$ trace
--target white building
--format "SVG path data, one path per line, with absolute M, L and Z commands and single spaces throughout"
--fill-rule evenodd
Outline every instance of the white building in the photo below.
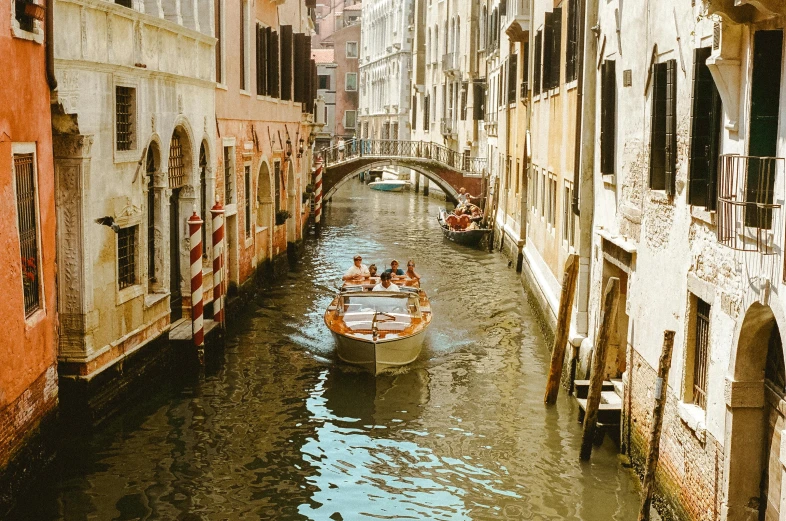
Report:
M 376 139 L 410 140 L 410 108 L 412 45 L 415 21 L 412 0 L 373 0 L 363 3 L 361 33 L 359 121 L 362 127 L 360 137 Z
M 56 72 L 60 84 L 52 100 L 58 223 L 58 272 L 61 380 L 96 382 L 96 376 L 141 349 L 190 312 L 190 268 L 187 218 L 195 211 L 204 218 L 214 201 L 215 107 L 213 0 L 107 1 L 85 0 L 56 0 L 54 6 Z
M 336 134 L 336 105 L 337 73 L 338 65 L 335 60 L 335 51 L 331 48 L 311 49 L 312 57 L 317 65 L 317 98 L 321 100 L 315 122 L 324 126 L 317 132 L 316 145 L 317 150 L 334 145 L 333 139 Z

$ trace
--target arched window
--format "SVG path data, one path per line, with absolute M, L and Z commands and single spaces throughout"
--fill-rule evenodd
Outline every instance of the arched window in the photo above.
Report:
M 200 208 L 201 216 L 204 223 L 202 226 L 202 243 L 203 257 L 207 258 L 208 254 L 208 245 L 207 238 L 208 222 L 211 217 L 209 204 L 210 200 L 207 193 L 207 168 L 208 162 L 204 143 L 200 145 L 199 160 L 200 190 L 201 201 Z
M 156 151 L 152 143 L 148 148 L 146 163 L 146 174 L 148 179 L 147 186 L 147 228 L 148 280 L 148 292 L 152 292 L 158 280 L 155 268 L 155 258 L 156 254 L 155 237 L 156 210 L 155 205 L 155 190 L 154 186 L 156 169 Z

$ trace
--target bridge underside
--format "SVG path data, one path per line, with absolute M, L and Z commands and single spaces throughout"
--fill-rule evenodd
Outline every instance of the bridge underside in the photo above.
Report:
M 370 157 L 360 157 L 340 163 L 327 165 L 323 171 L 323 192 L 326 198 L 331 197 L 344 181 L 357 175 L 361 172 L 373 169 L 380 169 L 385 166 L 393 166 L 407 168 L 424 175 L 440 187 L 445 193 L 448 199 L 455 203 L 459 189 L 463 187 L 470 193 L 474 195 L 481 195 L 482 185 L 482 176 L 477 174 L 466 174 L 446 167 L 435 161 L 426 159 L 409 159 Z

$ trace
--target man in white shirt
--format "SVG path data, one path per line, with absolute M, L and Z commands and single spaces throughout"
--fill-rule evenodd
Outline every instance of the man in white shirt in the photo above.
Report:
M 348 269 L 343 277 L 343 281 L 357 280 L 369 277 L 369 271 L 367 267 L 362 264 L 362 258 L 359 254 L 354 257 L 354 265 Z
M 399 292 L 399 287 L 391 282 L 391 276 L 390 272 L 383 272 L 380 277 L 380 283 L 379 283 L 373 287 L 372 291 L 386 291 Z
M 461 207 L 465 206 L 469 203 L 472 196 L 468 193 L 466 193 L 465 187 L 461 187 L 459 191 L 458 198 L 458 206 Z

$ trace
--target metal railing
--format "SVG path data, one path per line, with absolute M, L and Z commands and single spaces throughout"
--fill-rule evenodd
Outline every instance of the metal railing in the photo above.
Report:
M 774 188 L 776 176 L 783 177 L 785 160 L 781 158 L 732 155 L 723 155 L 720 159 L 719 179 L 718 180 L 717 235 L 719 243 L 739 251 L 756 251 L 768 256 L 775 253 L 775 240 L 783 237 L 783 221 L 780 203 L 775 205 Z
M 409 141 L 387 140 L 354 139 L 346 141 L 342 150 L 337 146 L 322 149 L 319 153 L 326 167 L 366 157 L 411 159 L 432 161 L 469 175 L 483 175 L 486 171 L 486 159 L 469 157 L 462 153 L 433 142 L 425 141 Z

